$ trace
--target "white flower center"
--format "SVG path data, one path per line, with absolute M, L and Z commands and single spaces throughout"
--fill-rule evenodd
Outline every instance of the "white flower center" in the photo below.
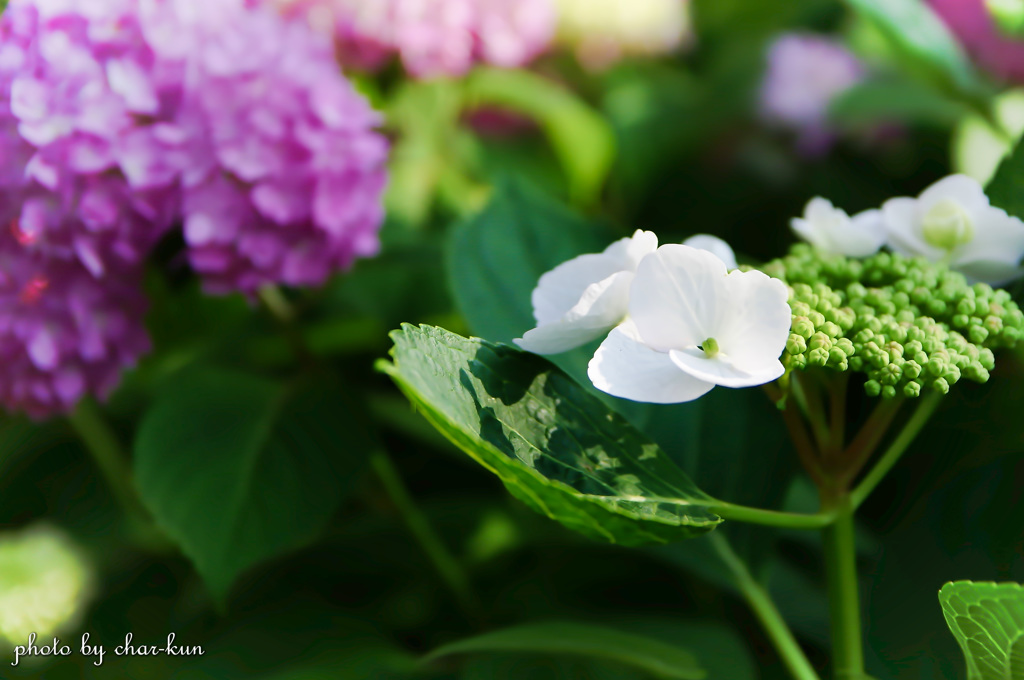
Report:
M 960 245 L 970 242 L 974 236 L 974 227 L 970 216 L 959 203 L 951 199 L 943 199 L 937 203 L 926 213 L 922 222 L 922 230 L 925 241 L 931 245 L 950 251 Z

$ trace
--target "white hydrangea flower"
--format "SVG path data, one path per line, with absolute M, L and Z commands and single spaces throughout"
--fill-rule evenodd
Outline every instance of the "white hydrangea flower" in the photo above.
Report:
M 890 247 L 899 253 L 910 256 L 923 256 L 934 261 L 944 261 L 974 280 L 997 285 L 1022 275 L 1020 262 L 1024 254 L 1024 222 L 991 205 L 981 186 L 976 180 L 964 175 L 951 175 L 930 186 L 917 199 L 905 197 L 891 199 L 883 205 L 882 210 Z
M 639 261 L 658 248 L 658 238 L 653 232 L 637 230 L 631 238 L 619 239 L 600 254 L 588 254 L 569 260 L 542 276 L 531 297 L 537 327 L 513 341 L 525 350 L 540 354 L 555 354 L 575 348 L 603 335 L 623 321 L 626 315 L 630 286 Z M 706 234 L 697 234 L 686 240 L 685 244 L 711 252 L 721 259 L 730 270 L 737 267 L 736 258 L 730 246 L 722 239 Z
M 886 232 L 881 210 L 868 210 L 851 217 L 844 210 L 834 207 L 830 201 L 821 197 L 815 197 L 807 205 L 802 218 L 794 218 L 791 222 L 792 229 L 801 238 L 822 252 L 853 257 L 865 257 L 875 253 L 886 243 Z
M 597 69 L 606 67 L 625 56 L 636 55 L 653 55 L 670 52 L 681 46 L 689 39 L 691 31 L 689 0 L 556 0 L 558 16 L 558 37 L 560 42 L 575 47 L 578 58 L 586 66 Z
M 723 261 L 729 270 L 736 269 L 738 265 L 734 252 L 730 245 L 725 241 L 715 236 L 707 234 L 697 234 L 683 241 L 683 245 L 687 245 L 696 248 L 710 252 Z
M 521 348 L 539 354 L 556 354 L 577 347 L 601 336 L 620 323 L 626 315 L 630 285 L 639 262 L 658 247 L 658 238 L 653 232 L 637 230 L 632 237 L 621 239 L 613 243 L 601 253 L 583 255 L 567 261 L 542 276 L 532 294 L 531 300 L 537 327 L 525 333 L 523 337 L 514 341 Z
M 644 402 L 671 403 L 690 401 L 710 391 L 714 386 L 741 387 L 758 385 L 773 381 L 785 373 L 780 358 L 789 335 L 791 320 L 787 286 L 759 271 L 728 271 L 723 261 L 709 252 L 684 245 L 665 245 L 643 259 L 637 269 L 629 295 L 628 320 L 610 333 L 589 364 L 589 377 L 597 388 L 618 397 Z

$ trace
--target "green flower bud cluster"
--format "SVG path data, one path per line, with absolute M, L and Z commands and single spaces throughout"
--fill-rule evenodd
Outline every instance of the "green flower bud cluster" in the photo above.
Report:
M 1014 346 L 1024 335 L 1024 314 L 1005 290 L 995 290 L 986 284 L 969 284 L 963 275 L 940 263 L 883 252 L 861 260 L 821 253 L 804 244 L 797 244 L 788 255 L 764 265 L 763 271 L 789 284 L 793 318 L 791 332 L 781 359 L 788 371 L 817 367 L 839 371 L 853 370 L 867 374 L 865 389 L 870 396 L 894 397 L 898 394 L 916 398 L 926 388 L 944 393 L 961 378 L 984 383 L 994 366 L 993 349 Z

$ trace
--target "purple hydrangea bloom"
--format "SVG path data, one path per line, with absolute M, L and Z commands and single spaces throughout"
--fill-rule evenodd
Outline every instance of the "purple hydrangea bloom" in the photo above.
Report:
M 208 3 L 199 11 L 189 0 L 164 0 L 143 15 L 147 38 L 158 63 L 173 65 L 187 75 L 182 100 L 170 124 L 177 132 L 153 143 L 153 156 L 181 155 L 184 230 L 192 265 L 202 274 L 209 290 L 217 292 L 240 290 L 249 294 L 266 284 L 312 285 L 322 283 L 331 273 L 349 267 L 355 258 L 376 254 L 379 246 L 377 234 L 383 219 L 382 195 L 386 180 L 387 140 L 374 130 L 381 118 L 339 73 L 330 39 L 298 19 L 285 20 L 269 5 L 233 0 Z
M 122 370 L 134 364 L 150 347 L 143 321 L 146 303 L 142 293 L 141 270 L 120 269 L 117 274 L 98 279 L 80 263 L 46 257 L 21 245 L 15 233 L 0 233 L 0 362 L 3 366 L 3 376 L 0 380 L 0 405 L 38 417 L 46 417 L 70 410 L 85 393 L 105 398 L 117 384 Z
M 0 188 L 5 200 L 0 209 L 0 224 L 17 220 L 24 244 L 46 251 L 46 256 L 77 260 L 96 276 L 103 276 L 107 269 L 136 265 L 173 222 L 179 201 L 173 173 L 139 168 L 135 154 L 139 138 L 146 135 L 139 117 L 158 116 L 162 87 L 155 75 L 131 2 L 118 0 L 82 2 L 14 0 L 0 22 L 0 123 L 2 164 Z M 145 82 L 144 93 L 134 83 Z
M 278 0 L 287 10 L 307 14 L 313 22 L 332 24 L 341 61 L 347 66 L 375 71 L 394 55 L 399 56 L 407 71 L 416 77 L 457 76 L 465 73 L 477 62 L 504 67 L 522 66 L 546 49 L 554 35 L 557 18 L 553 0 L 362 0 Z
M 860 82 L 865 76 L 865 69 L 862 63 L 840 43 L 823 36 L 793 33 L 781 36 L 770 46 L 768 54 L 768 66 L 761 89 L 760 100 L 761 113 L 767 122 L 795 131 L 798 136 L 798 145 L 804 151 L 811 154 L 820 153 L 830 146 L 835 136 L 828 122 L 828 107 L 835 97 Z
M 41 416 L 69 409 L 82 394 L 106 395 L 120 371 L 146 350 L 141 283 L 142 260 L 172 225 L 183 222 L 190 259 L 210 290 L 252 292 L 266 284 L 312 285 L 377 249 L 387 143 L 374 129 L 379 117 L 339 73 L 330 38 L 314 31 L 304 20 L 286 20 L 269 3 L 247 0 L 13 0 L 0 21 L 0 226 L 0 347 L 6 367 L 0 383 L 0 403 Z

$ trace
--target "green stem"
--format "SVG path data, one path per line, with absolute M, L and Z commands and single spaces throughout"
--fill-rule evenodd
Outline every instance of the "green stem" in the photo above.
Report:
M 849 496 L 845 495 L 833 500 L 836 513 L 835 522 L 823 531 L 833 656 L 834 677 L 838 680 L 861 680 L 864 676 L 864 668 L 856 560 L 856 551 L 854 527 L 854 509 Z
M 170 549 L 172 544 L 155 524 L 139 498 L 134 483 L 128 455 L 124 451 L 118 438 L 94 400 L 90 398 L 83 398 L 69 417 L 69 421 L 88 451 L 111 491 L 122 511 L 129 529 L 136 537 L 139 543 L 153 550 L 161 551 Z
M 732 574 L 737 585 L 774 645 L 783 662 L 795 680 L 819 680 L 819 677 L 766 590 L 752 577 L 743 561 L 735 554 L 726 538 L 717 531 L 708 536 L 715 550 Z
M 453 593 L 468 619 L 477 620 L 480 609 L 478 601 L 470 586 L 470 582 L 461 565 L 448 550 L 431 524 L 412 498 L 392 460 L 384 449 L 376 449 L 370 456 L 370 464 L 414 537 L 445 583 Z M 297 354 L 312 366 L 315 362 L 304 339 L 295 326 L 297 312 L 277 286 L 268 286 L 260 289 L 259 297 L 274 318 L 278 321 Z
M 813 514 L 796 513 L 767 510 L 729 503 L 724 501 L 714 500 L 707 508 L 725 519 L 755 524 L 792 529 L 820 529 L 828 526 L 834 521 L 835 515 L 831 512 L 821 512 Z
M 423 513 L 416 504 L 389 455 L 385 451 L 378 449 L 371 454 L 370 461 L 373 468 L 389 496 L 401 515 L 407 526 L 431 562 L 442 579 L 455 596 L 467 617 L 476 620 L 480 610 L 479 602 L 472 589 L 469 578 L 458 561 L 450 552 Z
M 912 416 L 903 429 L 877 463 L 851 493 L 850 498 L 851 505 L 855 509 L 861 505 L 885 476 L 898 461 L 933 413 L 941 400 L 941 394 L 937 392 L 932 392 L 921 398 L 920 403 Z
M 853 440 L 841 456 L 840 463 L 841 469 L 836 476 L 837 488 L 843 491 L 848 490 L 850 485 L 869 460 L 884 437 L 905 399 L 901 396 L 893 398 L 882 398 Z
M 802 371 L 795 371 L 791 381 L 791 388 L 797 402 L 810 424 L 817 446 L 818 451 L 827 451 L 831 435 L 828 422 L 825 416 L 823 403 L 819 386 L 813 382 L 813 377 L 808 376 Z

